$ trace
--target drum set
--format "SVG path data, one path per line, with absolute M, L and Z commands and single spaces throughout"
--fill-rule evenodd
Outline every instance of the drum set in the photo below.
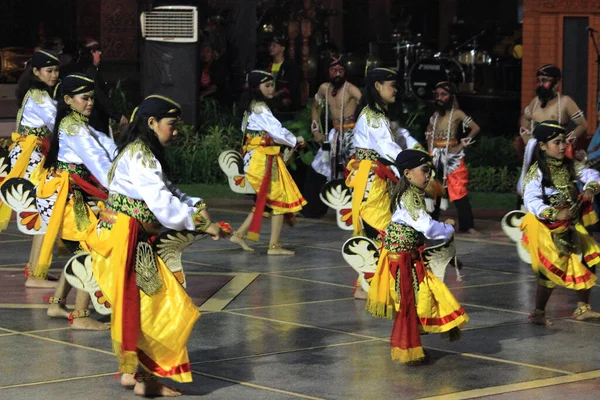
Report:
M 419 34 L 414 40 L 396 37 L 397 41 L 394 50 L 396 54 L 396 65 L 402 80 L 401 85 L 406 97 L 413 96 L 424 101 L 429 101 L 433 99 L 433 92 L 437 83 L 441 81 L 448 81 L 456 84 L 460 92 L 472 92 L 481 87 L 478 81 L 481 75 L 478 71 L 486 68 L 492 64 L 492 57 L 478 46 L 477 40 L 483 33 L 483 31 L 467 41 L 458 45 L 449 53 L 436 53 L 422 44 Z

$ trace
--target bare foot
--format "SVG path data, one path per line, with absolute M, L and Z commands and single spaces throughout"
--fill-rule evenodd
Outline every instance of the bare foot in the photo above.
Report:
M 466 233 L 473 236 L 482 236 L 482 233 L 477 230 L 473 228 L 469 228 L 465 233 Z
M 137 382 L 133 374 L 123 373 L 121 376 L 120 382 L 122 386 L 130 389 L 134 388 L 135 385 L 136 387 Z
M 592 319 L 596 319 L 600 318 L 600 313 L 593 311 L 589 305 L 584 303 L 581 303 L 578 307 L 573 314 L 576 320 L 582 321 L 585 320 Z
M 233 234 L 230 238 L 230 242 L 237 244 L 241 247 L 242 247 L 244 251 L 252 252 L 256 250 L 255 249 L 249 246 L 245 240 L 237 235 L 238 234 Z
M 280 245 L 270 245 L 268 250 L 267 253 L 268 255 L 289 256 L 295 255 L 295 252 L 293 251 L 282 248 Z
M 64 318 L 68 319 L 70 314 L 70 311 L 68 310 L 64 304 L 51 304 L 50 305 L 47 311 L 47 315 L 52 318 Z
M 71 328 L 75 330 L 83 330 L 102 331 L 110 329 L 110 324 L 100 322 L 90 317 L 84 317 L 82 318 L 74 318 L 72 323 Z
M 28 288 L 42 288 L 46 289 L 51 288 L 56 288 L 58 283 L 57 281 L 51 281 L 43 279 L 36 278 L 29 276 L 31 277 L 28 277 L 25 283 L 25 287 Z
M 354 299 L 365 300 L 367 299 L 368 295 L 368 293 L 364 291 L 360 285 L 358 286 L 357 286 L 355 291 L 354 294 Z
M 147 397 L 178 397 L 182 395 L 182 393 L 161 383 L 158 381 L 153 379 L 149 379 L 141 382 L 137 382 L 134 388 L 134 393 L 137 395 Z

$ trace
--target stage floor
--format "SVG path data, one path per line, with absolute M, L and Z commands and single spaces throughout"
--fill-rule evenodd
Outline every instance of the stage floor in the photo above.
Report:
M 194 379 L 193 384 L 173 384 L 185 392 L 184 398 L 223 399 L 459 399 L 483 397 L 497 399 L 596 399 L 600 388 L 600 353 L 596 350 L 600 323 L 575 321 L 571 316 L 576 304 L 576 293 L 558 289 L 550 301 L 548 312 L 555 324 L 548 328 L 528 324 L 536 286 L 529 266 L 519 262 L 514 245 L 497 232 L 498 224 L 477 221 L 484 234 L 481 238 L 457 237 L 457 251 L 465 265 L 463 282 L 456 282 L 454 272 L 449 270 L 446 281 L 471 318 L 460 341 L 451 343 L 437 335 L 421 336 L 431 359 L 428 365 L 412 367 L 391 362 L 389 342 L 392 321 L 372 318 L 364 309 L 365 302 L 353 299 L 352 292 L 355 274 L 344 262 L 339 249 L 350 232 L 342 232 L 330 221 L 300 220 L 294 229 L 285 228 L 282 240 L 298 254 L 294 257 L 267 257 L 268 221 L 264 225 L 262 240 L 254 253 L 246 253 L 228 241 L 205 240 L 191 246 L 183 255 L 188 279 L 188 290 L 202 311 L 188 344 Z M 0 399 L 76 400 L 136 399 L 113 378 L 117 372 L 109 332 L 73 332 L 65 320 L 47 319 L 42 298 L 53 291 L 23 288 L 23 266 L 28 257 L 30 239 L 18 233 L 13 225 L 0 236 L 0 347 L 3 351 L 0 372 Z M 239 211 L 213 210 L 214 218 L 238 225 L 246 215 Z M 594 289 L 592 304 L 600 310 L 600 294 Z M 65 259 L 61 257 L 52 266 L 56 275 Z

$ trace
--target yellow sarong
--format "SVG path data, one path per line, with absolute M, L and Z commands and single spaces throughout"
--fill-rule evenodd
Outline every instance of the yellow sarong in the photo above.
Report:
M 374 172 L 374 169 L 379 167 L 376 162 L 369 160 L 354 160 L 349 162 L 347 168 L 350 172 L 346 180 L 346 185 L 352 189 L 352 219 L 354 230 L 354 236 L 363 235 L 363 229 L 361 220 L 377 230 L 384 231 L 391 220 L 390 199 L 387 180 L 383 179 Z
M 186 344 L 196 321 L 201 314 L 177 279 L 158 256 L 154 255 L 157 264 L 159 277 L 163 285 L 159 291 L 151 296 L 138 289 L 140 305 L 139 316 L 139 333 L 135 352 L 123 351 L 124 335 L 123 316 L 128 306 L 125 288 L 128 253 L 130 247 L 131 225 L 131 217 L 119 212 L 111 228 L 102 227 L 89 233 L 88 240 L 93 262 L 93 273 L 104 295 L 112 306 L 111 325 L 111 333 L 113 348 L 119 359 L 119 371 L 123 373 L 134 373 L 139 364 L 150 373 L 159 377 L 169 378 L 178 382 L 192 382 L 191 369 Z
M 28 177 L 26 173 L 30 160 L 32 154 L 40 144 L 41 139 L 34 135 L 22 135 L 13 131 L 12 136 L 13 143 L 8 150 L 12 150 L 16 146 L 20 147 L 21 151 L 14 165 L 11 166 L 11 170 L 2 182 L 0 182 L 0 187 L 11 178 L 28 178 L 35 186 L 39 183 L 41 177 L 45 175 L 43 166 L 45 158 L 42 156 L 41 160 L 38 166 Z M 0 201 L 0 232 L 4 231 L 8 226 L 11 217 L 12 211 L 7 205 Z
M 563 232 L 567 227 L 563 225 L 552 230 L 539 221 L 533 213 L 527 213 L 523 219 L 520 227 L 523 232 L 522 246 L 530 253 L 532 267 L 540 285 L 551 288 L 558 285 L 569 289 L 578 290 L 589 289 L 594 286 L 597 278 L 589 268 L 600 264 L 600 248 L 581 223 L 576 223 L 573 227 L 580 253 L 561 254 L 553 241 L 552 234 Z

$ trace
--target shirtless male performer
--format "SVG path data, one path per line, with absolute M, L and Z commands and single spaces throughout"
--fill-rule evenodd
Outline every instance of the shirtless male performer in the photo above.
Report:
M 575 128 L 567 135 L 567 142 L 572 143 L 577 138 L 587 132 L 587 122 L 583 112 L 578 106 L 572 98 L 566 95 L 561 95 L 559 88 L 562 76 L 559 68 L 550 64 L 546 64 L 539 69 L 536 74 L 537 80 L 536 97 L 534 97 L 525 109 L 520 121 L 520 134 L 526 146 L 522 171 L 517 188 L 518 193 L 522 195 L 522 181 L 529 168 L 529 162 L 535 148 L 536 140 L 532 138 L 533 129 L 540 123 L 547 120 L 553 120 L 566 127 L 571 121 L 575 124 Z
M 303 194 L 308 202 L 307 207 L 303 214 L 310 213 L 309 217 L 321 217 L 327 210 L 327 206 L 322 203 L 319 198 L 320 191 L 325 183 L 330 180 L 344 177 L 344 169 L 354 153 L 352 145 L 353 129 L 355 125 L 355 113 L 358 102 L 361 96 L 361 91 L 345 79 L 346 67 L 341 55 L 332 58 L 329 67 L 330 82 L 323 83 L 317 91 L 312 108 L 312 120 L 311 129 L 315 141 L 322 144 L 312 163 L 308 173 Z M 325 111 L 325 125 L 322 129 L 327 133 L 323 133 L 319 122 L 321 105 Z M 328 126 L 330 119 L 333 123 L 333 127 L 330 131 Z
M 472 234 L 479 234 L 474 228 L 474 221 L 471 206 L 468 197 L 468 172 L 464 160 L 464 148 L 473 143 L 473 139 L 480 131 L 479 126 L 459 108 L 456 99 L 457 87 L 451 82 L 440 82 L 436 85 L 435 94 L 435 111 L 430 120 L 426 134 L 428 149 L 432 157 L 436 174 L 436 178 L 447 190 L 448 199 L 454 203 L 457 209 L 460 231 Z M 438 197 L 432 217 L 438 219 L 442 200 L 447 201 Z M 470 131 L 464 139 L 459 139 L 459 130 Z

